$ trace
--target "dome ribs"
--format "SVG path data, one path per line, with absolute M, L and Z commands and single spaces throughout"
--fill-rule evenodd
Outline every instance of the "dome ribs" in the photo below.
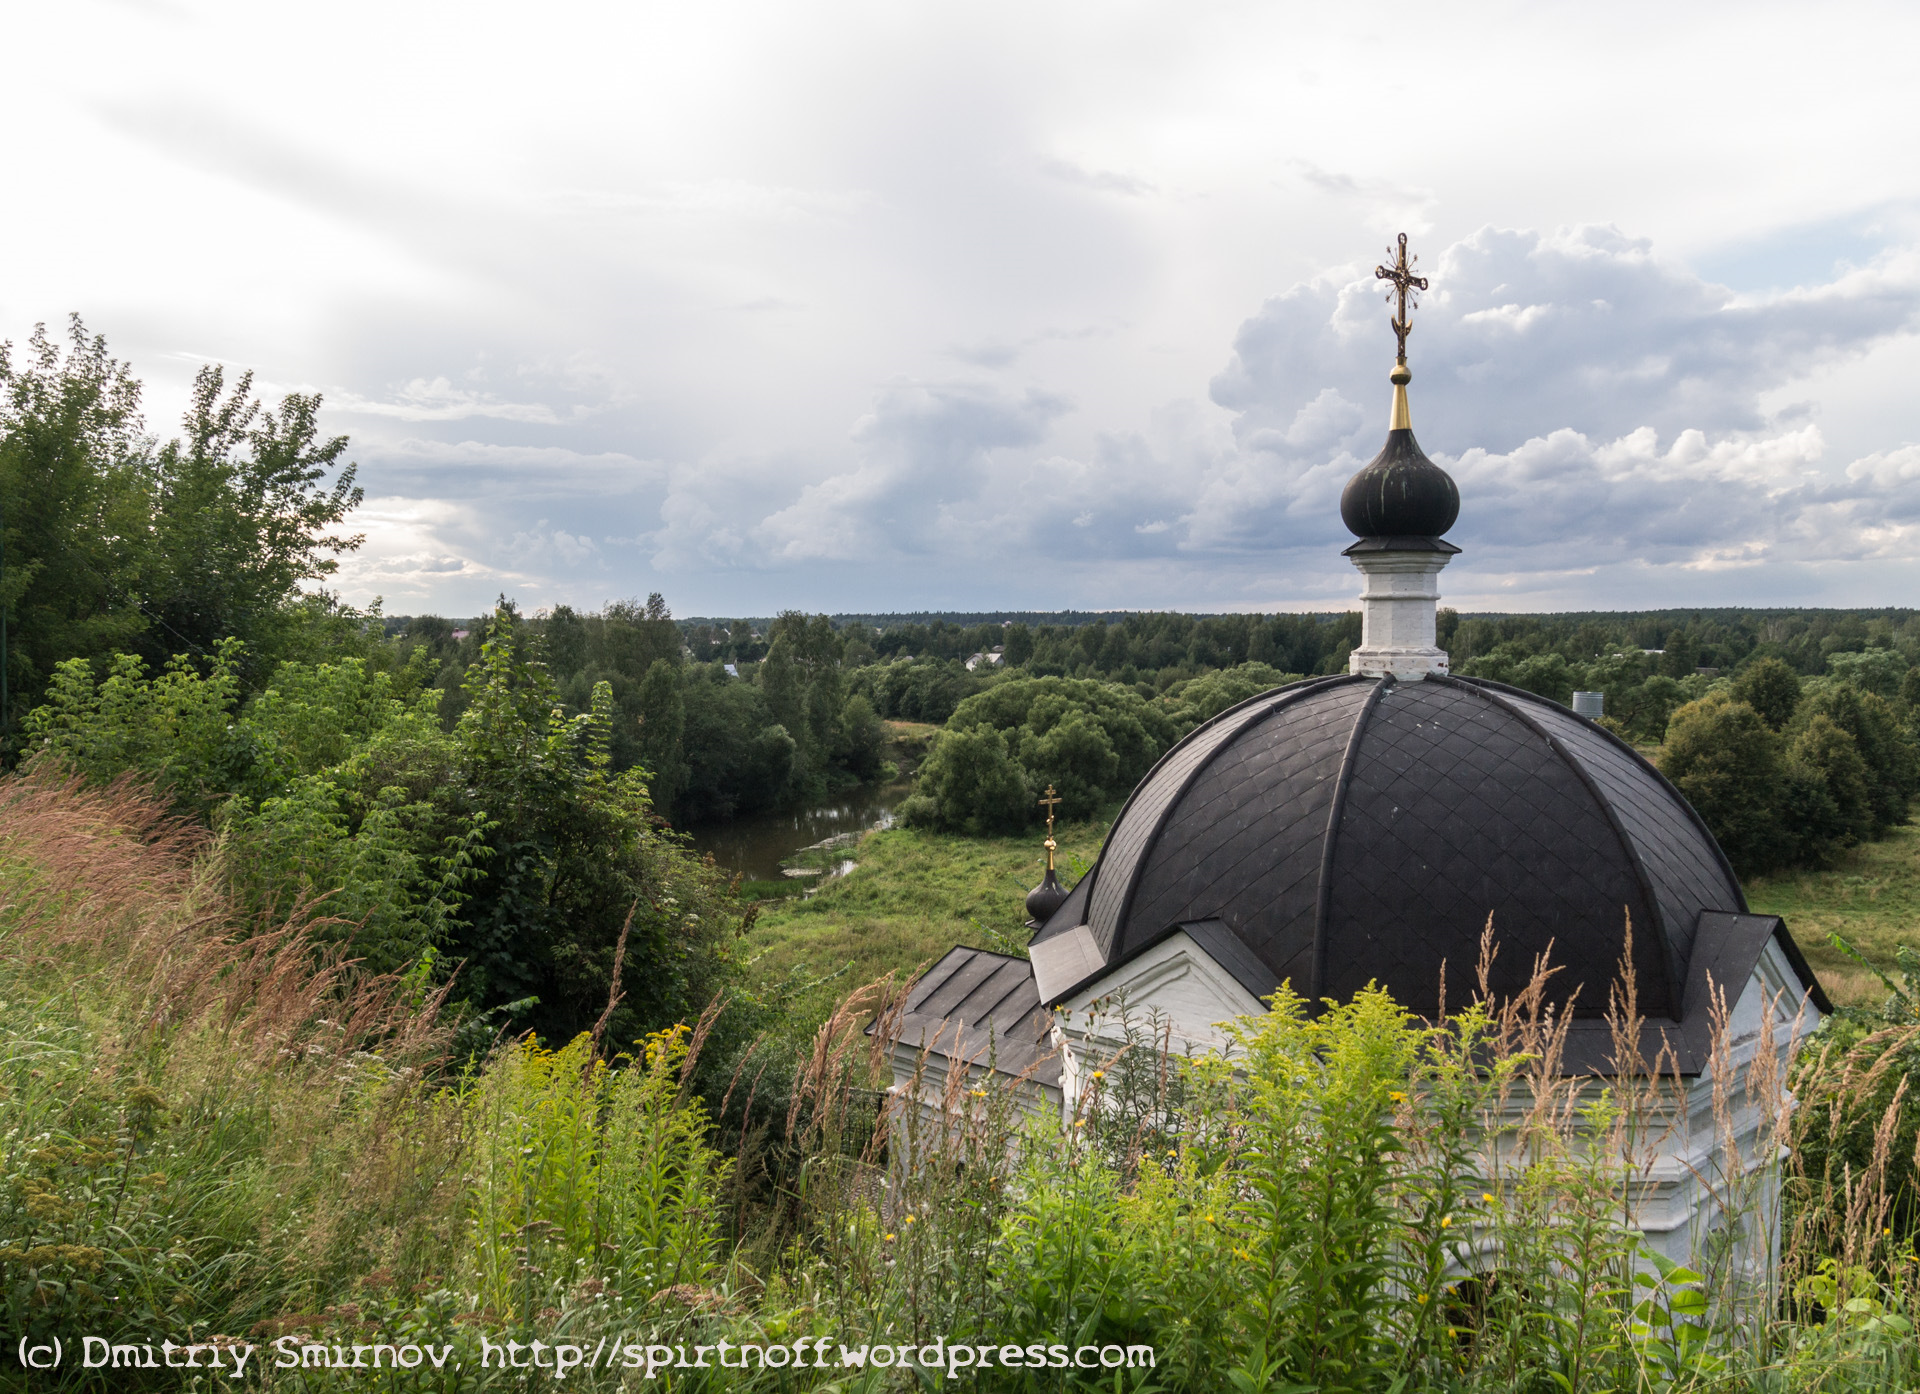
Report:
M 1232 744 L 1195 773 L 1144 860 L 1128 912 L 1121 952 L 1128 955 L 1167 925 L 1215 917 L 1270 969 L 1276 982 L 1290 978 L 1303 990 L 1307 982 L 1327 814 L 1355 717 L 1376 684 L 1368 679 L 1350 682 L 1308 701 L 1290 702 L 1241 727 Z
M 1512 997 L 1525 989 L 1536 956 L 1549 952 L 1560 971 L 1549 986 L 1549 1000 L 1568 1003 L 1577 1017 L 1603 1016 L 1621 950 L 1621 906 L 1654 937 L 1636 937 L 1636 965 L 1647 1015 L 1668 1015 L 1672 990 L 1653 906 L 1602 801 L 1549 736 L 1491 695 L 1471 685 L 1431 680 L 1388 688 L 1360 739 L 1328 863 L 1326 949 L 1317 995 L 1344 998 L 1375 980 L 1423 1016 L 1437 1013 L 1442 971 L 1460 995 L 1472 981 L 1480 934 L 1490 912 L 1501 949 L 1490 985 L 1498 997 Z
M 1095 878 L 1087 902 L 1087 922 L 1103 955 L 1110 964 L 1129 948 L 1126 931 L 1144 863 L 1143 854 L 1155 846 L 1171 812 L 1217 752 L 1233 743 L 1235 737 L 1310 694 L 1363 681 L 1346 674 L 1261 693 L 1216 715 L 1173 746 L 1137 786 L 1110 831 L 1091 876 Z M 1145 933 L 1154 934 L 1166 926 L 1150 926 Z M 1185 914 L 1185 920 L 1205 917 Z
M 1642 973 L 1636 961 L 1636 983 L 1643 1015 L 1677 1017 L 1680 1009 L 1680 989 L 1685 980 L 1685 965 L 1678 960 L 1674 934 L 1640 848 L 1624 826 L 1612 799 L 1607 795 L 1583 761 L 1576 758 L 1558 736 L 1528 710 L 1529 705 L 1510 699 L 1497 687 L 1447 678 L 1439 680 L 1453 685 L 1478 687 L 1542 737 L 1594 798 L 1631 867 L 1653 922 L 1635 928 L 1636 949 L 1645 935 L 1650 935 L 1665 974 L 1660 993 L 1650 994 L 1637 985 Z
M 1362 737 L 1372 714 L 1387 690 L 1397 684 L 1392 677 L 1379 678 L 1357 716 L 1350 731 L 1330 805 L 1326 828 L 1323 834 L 1309 974 L 1310 990 L 1306 995 L 1310 1006 L 1317 1004 L 1326 993 L 1329 927 L 1333 882 L 1333 868 L 1341 823 Z
M 1603 792 L 1629 838 L 1641 856 L 1656 893 L 1682 982 L 1690 967 L 1701 910 L 1749 911 L 1741 886 L 1718 845 L 1689 803 L 1649 761 L 1610 732 L 1534 695 L 1482 679 L 1470 679 L 1471 685 L 1500 692 L 1510 703 L 1523 703 L 1538 721 L 1555 732 Z

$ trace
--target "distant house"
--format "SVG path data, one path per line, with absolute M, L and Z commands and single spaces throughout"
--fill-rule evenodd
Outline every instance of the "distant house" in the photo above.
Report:
M 969 671 L 974 671 L 984 664 L 991 666 L 999 666 L 1004 660 L 1004 648 L 996 647 L 989 651 L 983 652 L 977 652 L 969 657 L 965 662 L 965 668 Z
M 469 637 L 469 630 L 465 629 L 456 629 L 451 632 L 451 639 L 456 642 L 463 641 Z
M 730 662 L 722 664 L 724 670 L 729 677 L 737 678 L 739 676 L 737 664 Z

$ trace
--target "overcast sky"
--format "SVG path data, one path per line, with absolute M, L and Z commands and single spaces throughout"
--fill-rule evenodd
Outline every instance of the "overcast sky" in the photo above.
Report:
M 1336 497 L 1384 438 L 1394 340 L 1371 268 L 1404 229 L 1431 280 L 1410 345 L 1415 431 L 1463 492 L 1447 601 L 1475 609 L 1920 604 L 1920 159 L 1912 151 L 1920 7 L 1852 5 L 990 3 L 252 4 L 4 0 L 7 216 L 0 220 L 0 338 L 77 310 L 146 381 L 149 429 L 172 433 L 193 371 L 208 360 L 254 369 L 270 393 L 317 390 L 360 466 L 367 544 L 338 577 L 348 600 L 470 615 L 504 591 L 529 608 L 663 592 L 677 614 L 984 608 L 1338 608 L 1356 592 Z

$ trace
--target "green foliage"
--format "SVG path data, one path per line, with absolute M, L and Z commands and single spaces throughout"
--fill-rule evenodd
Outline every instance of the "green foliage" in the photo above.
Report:
M 160 677 L 148 679 L 142 659 L 132 654 L 115 655 L 104 678 L 97 682 L 92 664 L 80 657 L 57 665 L 44 704 L 29 714 L 26 731 L 29 748 L 46 752 L 80 773 L 104 782 L 129 771 L 145 775 L 184 807 L 205 809 L 251 775 L 252 753 L 245 733 L 234 731 L 232 717 L 240 692 L 236 669 L 242 645 L 229 639 L 216 652 L 210 673 L 204 676 L 183 656 L 171 661 Z
M 899 817 L 906 826 L 949 827 L 977 836 L 1019 828 L 1030 820 L 1029 807 L 1036 797 L 1026 772 L 1012 754 L 1007 733 L 983 726 L 944 731 L 920 769 L 916 795 L 901 806 Z
M 1662 770 L 1701 815 L 1738 873 L 1763 871 L 1793 861 L 1795 848 L 1791 831 L 1782 826 L 1777 794 L 1787 777 L 1780 739 L 1751 707 L 1720 693 L 1679 708 L 1671 719 L 1660 761 Z
M 677 1284 L 705 1285 L 717 1270 L 721 1232 L 715 1201 L 729 1167 L 708 1143 L 709 1126 L 700 1104 L 684 1099 L 680 1071 L 687 1054 L 686 1029 L 659 1032 L 644 1042 L 643 1058 L 617 1070 L 607 1067 L 586 1035 L 553 1052 L 528 1039 L 506 1046 L 469 1082 L 461 1098 L 466 1131 L 475 1140 L 469 1163 L 468 1205 L 472 1223 L 471 1276 L 481 1303 L 511 1324 L 529 1325 L 549 1296 L 542 1275 L 583 1268 L 641 1300 Z
M 720 985 L 725 973 L 725 944 L 738 920 L 717 871 L 698 863 L 654 828 L 644 770 L 611 771 L 612 698 L 608 684 L 597 685 L 589 712 L 567 716 L 545 667 L 524 657 L 515 641 L 516 619 L 504 609 L 496 613 L 466 686 L 469 703 L 454 732 L 459 810 L 484 817 L 484 877 L 474 887 L 448 951 L 463 960 L 462 996 L 484 1006 L 538 999 L 522 1020 L 548 1039 L 569 1039 L 593 1026 L 611 995 L 623 995 L 610 1028 L 625 1040 L 698 1009 Z M 623 932 L 629 936 L 625 973 L 616 985 L 612 969 Z
M 277 410 L 265 410 L 252 394 L 252 374 L 244 372 L 229 390 L 221 366 L 204 365 L 195 376 L 182 438 L 163 445 L 154 460 L 155 544 L 162 566 L 145 603 L 156 628 L 145 655 L 156 662 L 183 645 L 200 655 L 227 638 L 240 638 L 261 664 L 269 664 L 286 650 L 290 604 L 301 584 L 326 577 L 338 569 L 337 554 L 358 548 L 363 538 L 336 531 L 362 499 L 354 464 L 342 464 L 348 438 L 320 436 L 318 395 L 288 394 Z
M 1750 876 L 1793 865 L 1824 866 L 1845 848 L 1865 839 L 1885 837 L 1904 821 L 1920 772 L 1913 740 L 1890 701 L 1847 684 L 1822 680 L 1809 686 L 1790 720 L 1778 728 L 1737 695 L 1740 686 L 1718 690 L 1673 712 L 1660 765 L 1702 816 L 1737 871 Z M 1754 679 L 1746 688 L 1772 704 L 1776 716 L 1790 687 L 1777 670 Z
M 92 660 L 127 645 L 148 623 L 142 611 L 143 584 L 150 567 L 149 464 L 139 409 L 140 386 L 123 363 L 108 356 L 104 337 L 90 336 L 75 315 L 65 352 L 37 326 L 21 363 L 12 358 L 10 344 L 0 343 L 0 538 L 6 569 L 0 579 L 0 608 L 7 616 L 9 710 L 0 711 L 0 735 L 14 735 L 60 662 L 77 656 Z
M 1062 816 L 1082 819 L 1132 789 L 1176 735 L 1170 716 L 1125 687 L 1087 680 L 1012 675 L 960 704 L 922 766 L 916 799 L 901 811 L 903 819 L 919 825 L 961 829 L 973 834 L 1016 829 L 1035 820 L 1037 791 L 1052 783 L 1060 793 Z
M 1851 738 L 1860 754 L 1871 811 L 1871 835 L 1877 837 L 1906 821 L 1910 797 L 1920 783 L 1920 765 L 1912 738 L 1889 701 L 1871 692 L 1864 692 L 1846 682 L 1821 684 L 1808 693 L 1794 716 L 1792 729 L 1800 729 L 1816 719 L 1825 718 Z
M 1511 642 L 1500 646 L 1490 653 L 1470 660 L 1459 668 L 1460 675 L 1486 678 L 1524 689 L 1564 705 L 1569 705 L 1576 685 L 1576 675 L 1564 656 L 1557 653 L 1534 654 L 1520 644 Z
M 1860 690 L 1887 699 L 1899 697 L 1906 674 L 1912 666 L 1908 656 L 1896 650 L 1885 648 L 1870 648 L 1859 652 L 1834 652 L 1827 657 L 1827 671 L 1835 678 Z
M 1777 658 L 1763 657 L 1747 665 L 1734 680 L 1731 689 L 1732 698 L 1750 705 L 1773 730 L 1783 730 L 1792 718 L 1802 696 L 1802 684 L 1799 675 L 1788 665 Z
M 1176 684 L 1164 695 L 1163 704 L 1176 732 L 1182 735 L 1221 712 L 1259 694 L 1301 679 L 1301 674 L 1282 673 L 1263 663 L 1245 663 Z

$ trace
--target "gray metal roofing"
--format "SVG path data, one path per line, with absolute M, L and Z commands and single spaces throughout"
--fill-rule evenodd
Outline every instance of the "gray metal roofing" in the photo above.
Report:
M 898 1042 L 914 1050 L 929 1049 L 943 1057 L 965 1059 L 968 1063 L 1014 1076 L 1028 1075 L 1038 1083 L 1058 1086 L 1061 1066 L 1051 1043 L 1051 1013 L 1041 1004 L 1029 961 L 975 948 L 955 947 L 923 975 L 910 992 L 899 1022 Z
M 1702 913 L 1746 911 L 1738 883 L 1698 817 L 1660 773 L 1611 735 L 1538 696 L 1484 682 L 1436 677 L 1419 683 L 1337 676 L 1276 689 L 1222 713 L 1170 750 L 1136 790 L 1111 831 L 1097 864 L 1036 938 L 1088 923 L 1110 969 L 1142 951 L 1176 924 L 1218 919 L 1270 972 L 1312 998 L 1347 995 L 1372 980 L 1424 1015 L 1436 1011 L 1443 963 L 1457 1002 L 1473 978 L 1482 929 L 1491 913 L 1498 946 L 1492 984 L 1499 995 L 1517 991 L 1548 946 L 1559 971 L 1549 995 L 1585 1019 L 1603 1015 L 1630 921 L 1641 1012 L 1673 1020 L 1682 1009 Z

